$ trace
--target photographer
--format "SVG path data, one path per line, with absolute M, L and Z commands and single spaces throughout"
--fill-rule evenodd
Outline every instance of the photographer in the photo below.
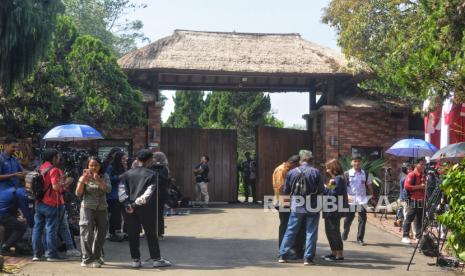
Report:
M 397 210 L 395 226 L 401 227 L 406 217 L 407 203 L 410 197 L 410 193 L 405 190 L 404 184 L 408 174 L 414 170 L 414 168 L 413 164 L 407 163 L 403 163 L 401 168 L 401 172 L 402 174 L 399 183 L 400 190 L 399 191 L 400 208 Z
M 101 268 L 101 257 L 103 250 L 108 223 L 108 214 L 107 210 L 108 206 L 106 199 L 106 194 L 111 191 L 111 184 L 108 175 L 104 173 L 102 163 L 98 157 L 93 156 L 88 159 L 87 167 L 79 179 L 75 195 L 82 198 L 80 214 L 80 223 L 81 249 L 83 253 L 81 266 L 86 267 Z
M 139 245 L 139 235 L 141 223 L 143 226 L 146 236 L 153 267 L 158 267 L 171 266 L 170 262 L 161 258 L 159 244 L 156 231 L 156 218 L 153 214 L 153 210 L 157 207 L 156 195 L 157 175 L 149 168 L 153 166 L 153 153 L 149 150 L 142 150 L 137 153 L 137 158 L 139 165 L 123 174 L 121 178 L 121 183 L 119 189 L 119 200 L 125 207 L 124 219 L 128 226 L 129 243 L 133 268 L 139 268 L 142 266 Z
M 410 195 L 410 199 L 408 200 L 407 211 L 405 219 L 403 226 L 403 237 L 401 241 L 403 243 L 409 244 L 410 242 L 409 233 L 411 228 L 411 224 L 416 217 L 415 230 L 416 228 L 416 239 L 420 239 L 422 235 L 422 228 L 423 208 L 425 193 L 425 159 L 418 159 L 414 171 L 409 173 L 406 178 L 404 185 L 405 189 Z

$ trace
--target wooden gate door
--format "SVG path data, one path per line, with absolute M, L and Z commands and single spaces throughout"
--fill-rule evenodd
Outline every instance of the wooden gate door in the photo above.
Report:
M 287 129 L 267 127 L 258 127 L 256 134 L 256 145 L 258 169 L 257 194 L 257 199 L 262 200 L 265 195 L 273 196 L 272 177 L 275 168 L 291 156 L 298 153 L 300 149 L 305 149 L 312 150 L 312 145 L 311 132 L 304 130 Z
M 186 129 L 162 128 L 161 133 L 161 150 L 166 154 L 169 161 L 170 175 L 175 178 L 177 184 L 180 188 L 183 197 L 189 197 L 195 200 L 195 194 L 193 169 L 200 161 L 201 155 L 208 155 L 210 159 L 209 166 L 210 171 L 209 175 L 210 181 L 208 189 L 211 202 L 233 202 L 236 200 L 237 188 L 237 130 L 198 129 Z

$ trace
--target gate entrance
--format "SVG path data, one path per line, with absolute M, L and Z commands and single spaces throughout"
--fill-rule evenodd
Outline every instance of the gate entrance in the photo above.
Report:
M 291 155 L 298 154 L 299 150 L 304 149 L 312 150 L 312 140 L 310 131 L 304 130 L 287 129 L 267 127 L 258 127 L 256 137 L 256 151 L 258 162 L 257 197 L 258 200 L 263 200 L 264 195 L 272 195 L 274 194 L 272 182 L 272 176 L 275 168 L 283 162 L 287 160 Z
M 201 155 L 208 155 L 210 159 L 209 164 L 210 171 L 209 174 L 210 181 L 208 189 L 211 202 L 236 202 L 237 186 L 237 130 L 198 129 L 162 128 L 161 135 L 161 149 L 166 155 L 169 161 L 170 175 L 175 178 L 177 187 L 179 187 L 183 197 L 189 197 L 195 200 L 195 179 L 193 173 L 193 169 L 200 161 Z

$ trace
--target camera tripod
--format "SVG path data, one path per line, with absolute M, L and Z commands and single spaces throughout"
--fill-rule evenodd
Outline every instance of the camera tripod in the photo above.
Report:
M 384 184 L 382 197 L 384 198 L 383 201 L 384 205 L 381 210 L 380 221 L 384 218 L 383 217 L 387 220 L 388 218 L 387 213 L 388 215 L 389 194 L 389 185 L 391 184 L 392 180 L 391 172 L 391 168 L 384 168 L 385 171 L 384 176 Z
M 409 271 L 411 265 L 414 257 L 419 247 L 421 242 L 425 235 L 425 233 L 430 234 L 436 238 L 436 242 L 435 247 L 437 253 L 436 262 L 437 266 L 440 254 L 440 249 L 442 249 L 442 245 L 440 248 L 440 235 L 438 230 L 437 238 L 433 231 L 433 225 L 432 225 L 435 220 L 435 215 L 437 206 L 439 205 L 442 197 L 442 192 L 439 183 L 436 183 L 434 189 L 430 194 L 426 202 L 423 207 L 423 218 L 421 232 L 421 238 L 418 240 L 407 267 L 407 271 Z M 425 198 L 427 193 L 427 189 L 425 189 Z

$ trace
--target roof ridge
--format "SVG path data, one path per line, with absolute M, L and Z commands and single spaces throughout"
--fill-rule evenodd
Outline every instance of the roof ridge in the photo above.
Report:
M 241 35 L 262 36 L 296 36 L 301 38 L 301 34 L 299 33 L 266 33 L 246 32 L 240 32 L 232 31 L 234 32 L 214 31 L 203 31 L 193 30 L 181 29 L 177 29 L 173 31 L 176 33 L 183 32 L 197 33 L 216 34 L 222 34 L 237 35 Z

